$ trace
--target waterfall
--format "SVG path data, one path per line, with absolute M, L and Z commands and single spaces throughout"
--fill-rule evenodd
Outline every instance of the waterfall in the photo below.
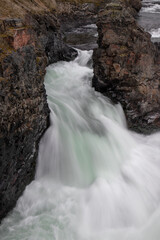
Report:
M 80 51 L 78 56 L 73 62 L 58 62 L 48 67 L 45 80 L 45 84 L 48 97 L 48 102 L 51 110 L 50 119 L 51 124 L 41 141 L 40 146 L 36 178 L 26 189 L 22 197 L 18 200 L 16 208 L 3 222 L 0 229 L 1 240 L 121 240 L 160 240 L 160 133 L 147 136 L 139 135 L 128 130 L 124 114 L 120 105 L 113 105 L 110 100 L 98 93 L 90 86 L 93 73 L 91 60 L 92 51 Z

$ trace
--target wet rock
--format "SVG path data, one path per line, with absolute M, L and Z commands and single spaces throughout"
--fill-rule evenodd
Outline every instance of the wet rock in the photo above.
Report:
M 64 34 L 64 42 L 65 42 L 75 48 L 77 48 L 83 50 L 88 50 L 96 48 L 97 46 L 96 41 L 97 43 L 97 34 L 96 27 L 94 27 L 95 24 L 97 19 L 97 15 L 99 7 L 101 1 L 97 0 L 94 0 L 88 3 L 83 3 L 86 1 L 66 1 L 60 0 L 57 4 L 57 10 L 61 28 Z
M 151 38 L 150 34 L 145 32 L 137 23 L 135 19 L 135 11 L 139 10 L 141 6 L 141 1 L 134 1 L 108 0 L 99 12 L 97 24 L 99 36 L 98 42 L 99 48 L 94 51 L 93 59 L 94 63 L 94 72 L 93 85 L 97 91 L 101 92 L 110 98 L 111 98 L 114 103 L 120 102 L 124 109 L 128 122 L 129 127 L 139 132 L 148 133 L 160 128 L 160 112 L 159 108 L 160 100 L 159 96 L 160 92 L 159 58 L 160 54 L 157 46 L 151 42 Z
M 0 171 L 1 181 L 0 190 L 1 194 L 0 199 L 0 218 L 4 217 L 7 213 L 15 204 L 17 199 L 22 193 L 26 185 L 30 183 L 34 176 L 35 170 L 38 146 L 39 141 L 46 128 L 48 127 L 49 121 L 48 117 L 49 113 L 43 81 L 45 70 L 45 65 L 38 65 L 36 61 L 36 52 L 33 46 L 28 45 L 5 57 L 2 62 L 3 78 L 0 79 L 0 112 L 1 116 L 0 125 L 0 165 L 1 163 Z M 43 61 L 45 62 L 45 55 Z
M 16 202 L 28 184 L 33 180 L 35 172 L 39 141 L 45 131 L 49 125 L 49 110 L 46 98 L 46 94 L 44 86 L 44 81 L 45 69 L 48 64 L 61 60 L 73 60 L 77 55 L 77 51 L 63 43 L 59 24 L 55 12 L 48 12 L 37 14 L 33 14 L 27 12 L 24 19 L 4 18 L 0 20 L 0 48 L 1 52 L 0 59 L 0 220 L 15 206 Z

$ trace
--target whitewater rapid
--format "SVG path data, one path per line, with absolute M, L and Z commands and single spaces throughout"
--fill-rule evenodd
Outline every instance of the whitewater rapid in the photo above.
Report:
M 160 42 L 160 0 L 143 0 L 142 3 L 142 8 L 139 14 L 139 18 L 138 21 L 141 26 L 147 31 L 151 34 L 152 37 L 152 41 L 156 42 Z
M 59 62 L 48 67 L 45 79 L 45 85 L 48 97 L 48 101 L 51 111 L 50 117 L 51 125 L 41 141 L 40 146 L 36 178 L 26 189 L 22 197 L 18 200 L 16 208 L 12 212 L 3 222 L 0 228 L 1 240 L 122 240 L 160 240 L 160 234 L 160 133 L 147 136 L 139 135 L 128 130 L 124 114 L 120 105 L 113 105 L 110 100 L 95 91 L 91 86 L 93 72 L 91 59 L 92 51 L 80 51 L 78 56 L 73 62 Z

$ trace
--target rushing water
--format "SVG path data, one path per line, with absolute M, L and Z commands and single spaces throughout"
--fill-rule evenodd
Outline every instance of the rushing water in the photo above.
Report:
M 91 63 L 92 51 L 79 51 L 78 58 L 69 63 L 65 62 L 60 62 L 48 67 L 45 82 L 51 114 L 50 115 L 51 125 L 42 139 L 40 146 L 36 178 L 26 189 L 22 197 L 18 200 L 16 208 L 12 212 L 3 222 L 0 228 L 0 240 L 7 240 L 128 240 L 160 240 L 160 133 L 147 136 L 139 135 L 128 130 L 126 124 L 124 113 L 120 105 L 114 105 L 106 98 L 90 87 L 93 74 Z M 142 9 L 142 13 L 147 10 Z
M 141 3 L 143 3 L 143 6 L 140 12 L 139 23 L 142 27 L 152 35 L 152 40 L 155 42 L 160 42 L 160 0 L 145 0 Z
M 92 51 L 80 51 L 77 59 L 69 63 L 65 62 L 60 62 L 48 67 L 45 82 L 51 114 L 51 125 L 40 143 L 39 160 L 36 178 L 26 189 L 23 195 L 19 200 L 16 207 L 9 217 L 4 220 L 1 227 L 1 240 L 98 240 L 160 240 L 160 133 L 149 136 L 138 135 L 127 130 L 124 114 L 120 105 L 113 106 L 108 99 L 97 93 L 89 86 L 93 73 L 90 64 Z

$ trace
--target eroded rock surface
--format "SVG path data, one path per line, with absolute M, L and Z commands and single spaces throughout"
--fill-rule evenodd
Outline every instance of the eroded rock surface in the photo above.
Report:
M 63 43 L 58 22 L 54 11 L 47 10 L 46 7 L 40 12 L 33 11 L 29 12 L 29 8 L 25 13 L 26 6 L 20 10 L 22 2 L 18 4 L 17 10 L 18 12 L 15 18 L 11 8 L 11 13 L 6 13 L 12 15 L 12 17 L 3 16 L 0 20 L 0 221 L 15 205 L 17 200 L 24 190 L 27 184 L 29 184 L 34 178 L 39 141 L 49 124 L 49 110 L 46 99 L 46 94 L 43 82 L 44 82 L 45 69 L 48 64 L 53 63 L 59 60 L 64 60 L 68 61 L 73 59 L 77 56 L 77 52 Z M 53 1 L 48 0 L 44 3 L 52 3 Z
M 148 133 L 160 128 L 160 66 L 159 68 L 160 60 L 160 53 L 158 47 L 152 43 L 150 34 L 145 32 L 137 23 L 135 17 L 137 12 L 141 7 L 141 0 L 135 0 L 125 1 L 119 0 L 107 0 L 99 13 L 97 25 L 98 26 L 99 40 L 98 39 L 99 48 L 95 50 L 93 58 L 94 62 L 94 72 L 93 85 L 97 91 L 100 91 L 113 100 L 113 102 L 120 102 L 124 109 L 128 122 L 129 127 L 139 132 Z
M 99 3 L 103 1 L 101 0 L 91 0 L 90 2 L 86 2 L 86 4 L 84 0 L 71 1 L 73 0 L 62 1 L 64 0 L 61 0 L 57 1 L 57 7 L 58 17 L 60 21 L 60 25 L 62 30 L 64 34 L 64 42 L 76 48 L 78 48 L 84 50 L 89 50 L 97 47 L 97 34 L 96 25 L 97 15 L 99 7 Z
M 81 1 L 77 2 L 77 3 L 70 1 L 63 1 L 59 0 L 57 3 L 58 13 L 58 17 L 60 21 L 61 25 L 61 28 L 65 30 L 69 30 L 72 28 L 76 28 L 80 26 L 89 24 L 96 23 L 99 6 L 98 3 L 97 5 L 98 0 L 95 4 L 94 1 L 89 3 L 81 3 Z

